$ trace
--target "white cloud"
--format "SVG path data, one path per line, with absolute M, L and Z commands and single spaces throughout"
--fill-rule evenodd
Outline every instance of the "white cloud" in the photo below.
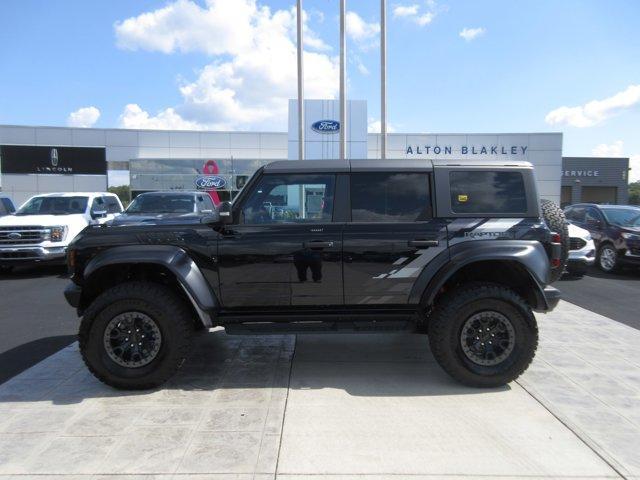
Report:
M 629 173 L 629 181 L 632 182 L 640 181 L 640 153 L 635 155 L 631 155 L 629 162 L 629 165 L 631 169 Z
M 380 24 L 376 22 L 368 23 L 356 13 L 348 10 L 345 17 L 346 29 L 347 35 L 352 38 L 358 47 L 362 50 L 368 50 L 377 47 L 379 44 Z
M 142 129 L 161 129 L 184 130 L 199 130 L 204 128 L 204 125 L 183 119 L 173 108 L 168 108 L 160 112 L 154 116 L 145 111 L 137 104 L 127 104 L 118 120 L 119 127 L 123 128 Z
M 87 128 L 91 127 L 96 123 L 99 118 L 101 114 L 100 110 L 92 105 L 88 107 L 82 107 L 75 111 L 70 113 L 67 119 L 67 125 L 70 127 L 76 127 Z
M 402 5 L 398 5 L 394 6 L 393 11 L 393 17 L 405 17 L 417 15 L 419 9 L 419 5 L 414 4 L 412 5 L 408 5 L 404 6 Z
M 598 157 L 623 157 L 623 140 L 618 140 L 611 144 L 598 144 L 592 151 L 592 155 Z
M 480 36 L 484 35 L 486 31 L 483 27 L 479 27 L 477 28 L 463 28 L 463 30 L 459 32 L 459 36 L 468 42 L 473 40 Z
M 369 75 L 370 73 L 369 69 L 360 61 L 357 61 L 356 65 L 359 72 L 363 75 Z
M 553 110 L 546 115 L 545 120 L 549 125 L 566 125 L 581 128 L 594 126 L 619 113 L 640 103 L 640 84 L 636 85 L 631 85 L 626 89 L 610 97 L 600 100 L 593 100 L 583 105 L 571 107 L 563 106 Z
M 358 41 L 367 40 L 380 34 L 380 24 L 375 22 L 369 23 L 364 20 L 355 12 L 350 11 L 346 13 L 345 21 L 347 34 L 355 40 Z
M 368 118 L 368 133 L 380 133 L 381 131 L 381 121 L 377 119 L 372 118 Z M 393 125 L 388 122 L 387 123 L 387 133 L 394 133 L 396 130 Z
M 151 125 L 170 125 L 174 128 L 275 129 L 286 129 L 288 99 L 296 97 L 296 18 L 295 9 L 273 11 L 254 0 L 208 0 L 203 7 L 190 0 L 177 0 L 164 7 L 114 24 L 117 42 L 120 48 L 132 50 L 141 49 L 169 54 L 179 52 L 203 52 L 213 57 L 212 62 L 202 68 L 195 79 L 182 82 L 179 88 L 183 99 L 182 103 L 163 110 L 155 115 L 151 115 L 135 104 L 127 106 L 120 118 L 121 125 L 135 126 L 139 124 L 144 128 L 160 128 Z M 305 71 L 305 93 L 308 98 L 336 98 L 338 87 L 338 59 L 323 52 L 329 48 L 307 25 L 308 18 L 305 14 L 305 49 L 314 51 L 304 51 Z
M 419 4 L 399 5 L 394 5 L 392 12 L 394 18 L 400 18 L 408 20 L 416 24 L 421 27 L 423 27 L 431 23 L 439 13 L 446 10 L 446 7 L 439 7 L 435 1 L 436 0 L 427 0 L 424 7 Z

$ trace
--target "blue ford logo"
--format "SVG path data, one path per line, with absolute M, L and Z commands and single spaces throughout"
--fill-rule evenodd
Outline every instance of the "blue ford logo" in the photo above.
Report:
M 219 189 L 226 187 L 226 179 L 220 176 L 213 175 L 211 176 L 200 176 L 195 179 L 195 184 L 198 189 L 206 190 Z
M 324 134 L 330 134 L 337 133 L 340 128 L 340 122 L 333 120 L 319 120 L 321 121 L 314 122 L 311 126 L 312 130 L 319 133 Z

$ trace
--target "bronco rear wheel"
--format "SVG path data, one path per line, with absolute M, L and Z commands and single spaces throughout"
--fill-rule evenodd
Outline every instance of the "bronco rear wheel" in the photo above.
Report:
M 149 282 L 129 282 L 111 288 L 98 297 L 85 312 L 80 326 L 79 341 L 83 359 L 91 372 L 101 381 L 111 386 L 122 389 L 148 389 L 162 384 L 175 373 L 182 363 L 187 353 L 193 325 L 192 315 L 182 299 L 165 286 Z
M 536 321 L 530 308 L 518 294 L 504 286 L 490 283 L 471 283 L 451 291 L 438 302 L 429 323 L 429 339 L 432 352 L 436 360 L 447 373 L 463 384 L 475 387 L 495 387 L 504 385 L 516 379 L 528 366 L 534 357 L 538 341 L 538 333 Z

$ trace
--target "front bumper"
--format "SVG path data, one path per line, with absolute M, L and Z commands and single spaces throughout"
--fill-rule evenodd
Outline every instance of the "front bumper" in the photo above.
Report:
M 589 240 L 582 248 L 575 250 L 570 250 L 568 258 L 568 264 L 578 267 L 585 267 L 589 266 L 594 265 L 595 261 L 595 246 L 593 240 Z
M 18 246 L 12 247 L 2 246 L 0 249 L 0 264 L 7 265 L 13 265 L 25 263 L 50 262 L 56 262 L 65 263 L 67 246 L 44 247 L 40 246 Z

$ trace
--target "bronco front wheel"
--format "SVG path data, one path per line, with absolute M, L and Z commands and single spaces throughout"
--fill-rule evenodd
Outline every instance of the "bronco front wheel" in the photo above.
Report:
M 122 389 L 148 389 L 162 384 L 176 372 L 187 353 L 193 322 L 190 311 L 180 297 L 163 285 L 147 282 L 131 282 L 113 287 L 102 294 L 92 303 L 83 316 L 80 328 L 79 341 L 83 359 L 91 372 L 101 381 L 111 386 Z
M 504 385 L 516 379 L 528 366 L 534 357 L 538 341 L 538 333 L 536 321 L 530 308 L 520 296 L 509 288 L 500 285 L 488 283 L 473 283 L 453 290 L 439 301 L 429 324 L 429 340 L 433 355 L 442 368 L 455 379 L 464 384 L 475 387 L 495 387 Z

